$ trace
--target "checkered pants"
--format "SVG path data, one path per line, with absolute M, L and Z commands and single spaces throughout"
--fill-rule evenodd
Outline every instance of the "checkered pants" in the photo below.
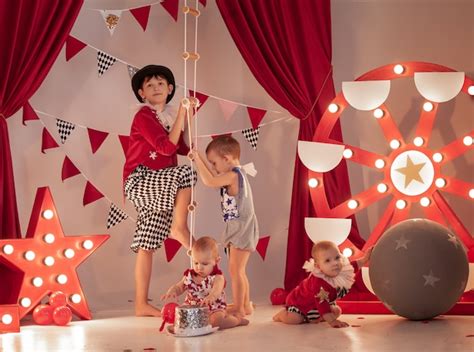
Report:
M 197 174 L 191 172 L 191 168 L 187 165 L 184 165 L 162 169 L 154 170 L 140 164 L 130 175 L 125 182 L 124 188 L 126 197 L 133 203 L 137 210 L 138 214 L 135 233 L 131 248 L 133 251 L 137 252 L 139 248 L 146 250 L 155 250 L 161 247 L 163 242 L 168 238 L 172 222 L 174 203 L 176 194 L 179 189 L 191 187 L 191 181 L 194 185 L 197 180 Z

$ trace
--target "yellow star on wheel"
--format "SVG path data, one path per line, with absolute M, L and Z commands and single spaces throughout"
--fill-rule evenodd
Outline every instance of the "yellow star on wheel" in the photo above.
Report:
M 399 168 L 395 170 L 401 173 L 405 176 L 405 183 L 404 187 L 407 188 L 413 180 L 417 181 L 424 184 L 423 180 L 420 175 L 420 170 L 424 167 L 426 163 L 414 164 L 409 155 L 407 155 L 407 162 L 405 167 Z
M 319 293 L 316 295 L 314 296 L 320 299 L 319 303 L 322 303 L 324 300 L 329 301 L 329 292 L 325 291 L 323 287 L 321 287 Z

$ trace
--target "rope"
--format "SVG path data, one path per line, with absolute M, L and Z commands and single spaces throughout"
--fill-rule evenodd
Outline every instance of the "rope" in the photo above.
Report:
M 313 111 L 315 106 L 319 99 L 322 93 L 326 83 L 333 69 L 333 68 L 332 64 L 321 87 L 319 91 L 318 95 L 313 103 L 312 107 L 310 109 L 304 118 L 300 119 L 302 120 L 306 120 Z

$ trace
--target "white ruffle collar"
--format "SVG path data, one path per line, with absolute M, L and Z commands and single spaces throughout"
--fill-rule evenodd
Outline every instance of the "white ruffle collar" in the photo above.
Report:
M 148 103 L 138 103 L 137 105 L 136 103 L 137 111 L 144 107 L 147 107 L 151 109 L 156 115 L 159 121 L 162 125 L 167 131 L 170 131 L 176 120 L 177 115 L 177 111 L 176 107 L 168 104 L 165 104 L 163 111 L 160 112 L 156 110 L 156 108 L 152 105 Z
M 314 276 L 323 279 L 336 289 L 339 288 L 343 288 L 349 290 L 352 286 L 355 280 L 355 274 L 354 269 L 347 258 L 343 256 L 343 266 L 341 272 L 337 276 L 333 277 L 328 276 L 315 266 L 315 262 L 313 258 L 310 259 L 304 263 L 303 268 Z

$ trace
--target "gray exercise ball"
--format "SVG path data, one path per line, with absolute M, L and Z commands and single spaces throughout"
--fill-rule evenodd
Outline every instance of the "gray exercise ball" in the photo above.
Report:
M 457 302 L 464 291 L 468 279 L 469 269 L 468 259 L 463 244 L 451 230 L 435 222 L 425 219 L 411 219 L 399 223 L 387 230 L 378 241 L 371 255 L 369 271 L 370 282 L 375 293 L 388 309 L 400 316 L 413 320 L 423 320 L 435 317 L 448 311 Z

